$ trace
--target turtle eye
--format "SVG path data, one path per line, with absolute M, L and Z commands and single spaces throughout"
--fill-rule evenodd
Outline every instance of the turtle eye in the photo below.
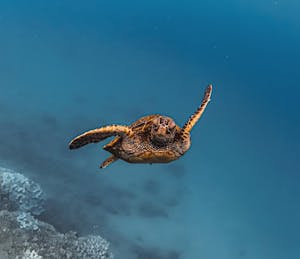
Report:
M 158 129 L 158 125 L 156 124 L 154 124 L 153 127 L 154 130 L 157 130 Z
M 173 129 L 174 127 L 175 129 L 176 123 L 175 125 L 174 121 L 170 121 L 169 123 L 169 127 Z

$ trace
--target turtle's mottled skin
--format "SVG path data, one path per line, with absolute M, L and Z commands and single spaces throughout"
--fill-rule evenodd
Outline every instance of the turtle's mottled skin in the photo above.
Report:
M 90 143 L 95 143 L 112 136 L 116 136 L 112 141 L 103 147 L 103 149 L 111 153 L 112 155 L 102 163 L 100 167 L 104 168 L 118 159 L 121 159 L 130 163 L 167 163 L 177 159 L 183 155 L 189 148 L 191 143 L 190 138 L 190 131 L 200 118 L 210 100 L 212 89 L 212 85 L 209 85 L 206 90 L 201 104 L 195 113 L 193 114 L 182 128 L 176 125 L 172 118 L 164 116 L 158 114 L 146 116 L 139 119 L 129 126 L 113 125 L 106 126 L 86 132 L 72 140 L 69 145 L 70 149 L 76 149 Z

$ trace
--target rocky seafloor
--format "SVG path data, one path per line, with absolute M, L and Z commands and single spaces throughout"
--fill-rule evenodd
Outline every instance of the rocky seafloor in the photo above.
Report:
M 54 226 L 38 219 L 39 215 L 44 212 L 44 205 L 47 200 L 43 191 L 39 185 L 21 174 L 5 168 L 0 168 L 0 259 L 34 259 L 51 258 L 56 259 L 65 258 L 80 259 L 78 258 L 101 259 L 112 259 L 113 255 L 109 248 L 109 243 L 99 235 L 92 235 L 80 237 L 75 232 L 59 233 Z

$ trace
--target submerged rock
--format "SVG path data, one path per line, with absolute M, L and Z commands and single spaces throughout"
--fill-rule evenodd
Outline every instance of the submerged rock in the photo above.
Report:
M 6 209 L 10 211 L 17 210 L 25 212 L 29 212 L 34 215 L 40 215 L 44 210 L 45 196 L 39 184 L 38 184 L 27 178 L 21 174 L 5 168 L 0 167 L 0 209 Z
M 32 217 L 26 218 L 27 223 L 24 228 L 19 218 L 23 212 L 10 212 L 4 210 L 0 212 L 0 258 L 11 259 L 32 259 L 37 258 L 62 259 L 66 258 L 79 259 L 112 259 L 113 257 L 109 249 L 109 243 L 100 236 L 94 236 L 78 237 L 75 232 L 69 232 L 65 234 L 62 234 L 56 231 L 54 227 L 49 224 L 38 220 Z M 33 219 L 33 223 L 29 221 Z
M 64 234 L 60 233 L 51 225 L 37 219 L 36 216 L 41 214 L 44 210 L 45 196 L 40 186 L 22 175 L 11 170 L 0 167 L 0 259 L 7 259 L 74 259 L 112 259 L 113 255 L 109 250 L 109 243 L 100 236 L 96 236 L 92 235 L 84 237 L 80 237 L 74 232 L 69 232 Z

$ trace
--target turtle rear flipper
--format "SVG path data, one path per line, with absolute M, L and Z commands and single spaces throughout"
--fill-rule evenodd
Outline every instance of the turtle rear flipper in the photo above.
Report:
M 127 126 L 115 125 L 110 125 L 108 126 L 107 126 L 92 130 L 86 132 L 73 139 L 69 144 L 69 148 L 72 149 L 76 149 L 90 143 L 96 143 L 101 141 L 109 137 L 118 135 L 121 136 L 128 136 L 132 134 L 132 130 L 128 127 Z
M 109 165 L 119 159 L 115 156 L 113 155 L 109 157 L 100 165 L 101 170 L 102 169 L 105 168 Z

